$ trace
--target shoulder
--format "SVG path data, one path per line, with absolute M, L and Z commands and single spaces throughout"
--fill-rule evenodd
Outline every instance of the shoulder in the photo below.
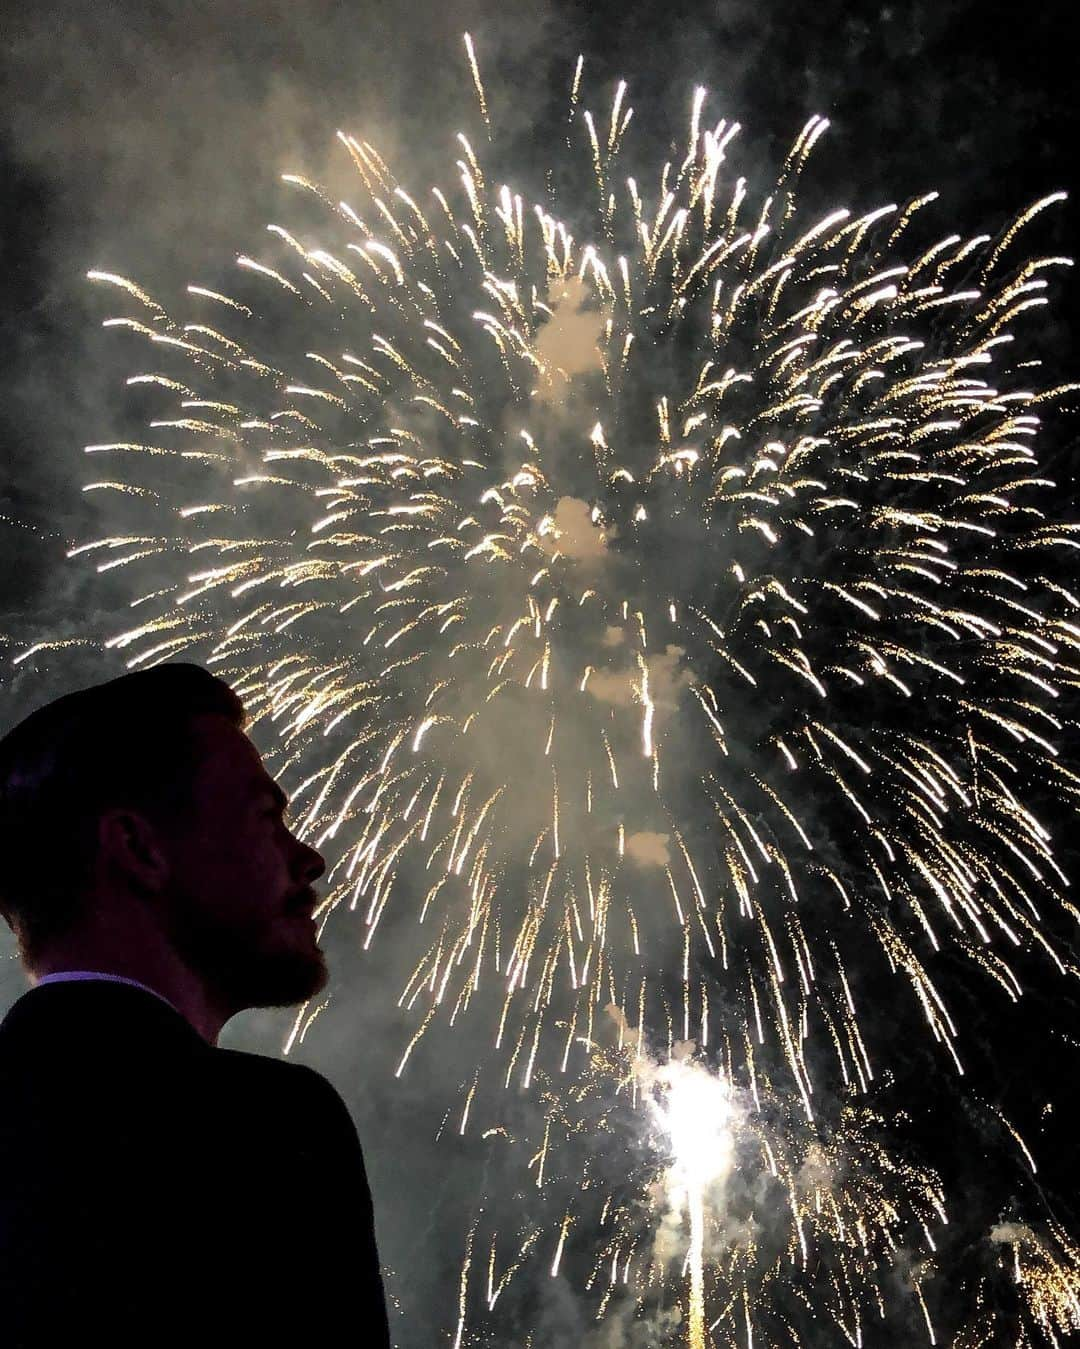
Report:
M 212 1072 L 217 1081 L 203 1097 L 219 1103 L 215 1112 L 217 1139 L 231 1138 L 248 1157 L 269 1154 L 278 1168 L 285 1157 L 315 1168 L 330 1166 L 343 1189 L 352 1186 L 357 1204 L 369 1205 L 364 1154 L 350 1110 L 336 1088 L 318 1071 L 299 1062 L 228 1049 L 214 1049 Z
M 304 1091 L 316 1094 L 331 1093 L 337 1097 L 336 1088 L 317 1070 L 296 1060 L 276 1057 L 271 1055 L 218 1046 L 212 1051 L 212 1060 L 220 1072 L 254 1083 L 263 1083 L 285 1090 Z
M 217 1047 L 211 1055 L 212 1070 L 221 1080 L 230 1082 L 236 1090 L 261 1098 L 271 1097 L 290 1100 L 299 1108 L 351 1121 L 348 1109 L 342 1097 L 329 1080 L 315 1069 L 296 1061 L 227 1048 Z

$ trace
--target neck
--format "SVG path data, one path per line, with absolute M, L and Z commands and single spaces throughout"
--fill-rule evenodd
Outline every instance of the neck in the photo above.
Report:
M 105 949 L 95 942 L 85 939 L 51 949 L 29 972 L 34 983 L 47 975 L 72 970 L 81 970 L 120 976 L 138 981 L 163 997 L 179 1012 L 208 1044 L 216 1045 L 221 1028 L 232 1014 L 217 1005 L 207 989 L 194 973 L 185 967 L 172 952 L 140 952 L 137 956 L 115 949 Z

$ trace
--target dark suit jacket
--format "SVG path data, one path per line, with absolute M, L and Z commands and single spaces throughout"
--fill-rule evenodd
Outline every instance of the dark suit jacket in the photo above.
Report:
M 131 985 L 96 981 L 45 984 L 22 995 L 0 1025 L 0 1340 L 7 1349 L 41 1349 L 99 1342 L 114 1349 L 157 1349 L 161 1346 L 297 1346 L 348 1344 L 356 1349 L 387 1349 L 389 1338 L 363 1155 L 349 1113 L 339 1094 L 320 1074 L 300 1064 L 210 1046 L 167 1003 Z

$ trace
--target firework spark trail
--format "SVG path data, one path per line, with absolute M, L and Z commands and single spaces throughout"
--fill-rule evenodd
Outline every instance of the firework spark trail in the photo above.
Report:
M 646 1093 L 658 1082 L 664 1103 L 652 1099 L 653 1111 L 664 1133 L 668 1135 L 673 1156 L 672 1175 L 684 1192 L 690 1232 L 686 1259 L 690 1274 L 687 1316 L 687 1343 L 690 1349 L 707 1349 L 704 1295 L 705 1225 L 706 1192 L 710 1185 L 722 1179 L 731 1167 L 733 1140 L 733 1110 L 727 1082 L 677 1058 L 665 1065 L 637 1066 L 638 1075 L 644 1077 Z
M 695 94 L 684 158 L 646 179 L 618 175 L 632 109 L 620 84 L 606 128 L 582 105 L 582 63 L 574 71 L 569 121 L 592 168 L 585 199 L 565 204 L 592 227 L 577 240 L 551 204 L 531 206 L 458 134 L 456 184 L 418 199 L 365 140 L 339 135 L 358 174 L 358 204 L 334 202 L 306 178 L 287 174 L 303 223 L 271 227 L 264 252 L 239 258 L 237 287 L 189 286 L 196 319 L 176 320 L 145 288 L 109 272 L 90 275 L 121 295 L 125 311 L 105 322 L 152 358 L 128 383 L 150 413 L 147 436 L 86 447 L 112 469 L 88 482 L 116 527 L 71 551 L 104 571 L 131 569 L 136 625 L 109 640 L 137 666 L 194 652 L 237 684 L 258 732 L 274 735 L 303 832 L 332 857 L 323 916 L 415 947 L 399 1004 L 415 1021 L 397 1072 L 440 1024 L 474 1037 L 478 1058 L 463 1119 L 480 1120 L 485 1090 L 556 1088 L 537 1156 L 545 1188 L 572 1083 L 590 1072 L 604 1006 L 636 1018 L 638 1048 L 693 1040 L 754 1104 L 745 1131 L 790 1220 L 789 1266 L 807 1275 L 811 1242 L 833 1273 L 804 1295 L 849 1338 L 879 1302 L 894 1252 L 946 1218 L 938 1179 L 889 1156 L 870 1101 L 894 1048 L 862 1001 L 881 979 L 905 988 L 937 1050 L 962 1073 L 961 1036 L 936 954 L 950 946 L 1014 1002 L 1022 993 L 1019 960 L 1034 950 L 1064 976 L 1076 968 L 1058 933 L 1065 879 L 1028 788 L 1041 780 L 1068 802 L 1080 785 L 1057 747 L 1077 679 L 1078 597 L 1047 574 L 1050 556 L 1080 548 L 1079 527 L 1052 519 L 1034 448 L 1040 411 L 1067 391 L 1033 388 L 1024 362 L 1009 365 L 1012 327 L 1047 303 L 1045 273 L 1068 258 L 1016 259 L 1022 231 L 1055 196 L 1030 207 L 1000 239 L 952 237 L 902 253 L 931 200 L 805 220 L 794 190 L 826 122 L 814 117 L 795 141 L 774 193 L 757 204 L 724 167 L 738 126 L 707 122 L 704 93 Z M 771 1261 L 752 1242 L 717 1262 L 742 1299 L 717 1300 L 723 1332 L 785 1294 Z M 587 1286 L 605 1259 L 638 1298 L 650 1297 L 642 1234 L 618 1204 Z M 799 1190 L 810 1159 L 844 1151 L 830 1182 Z M 705 1344 L 702 1262 L 694 1257 L 690 1321 Z M 486 131 L 493 127 L 472 41 L 465 48 Z M 569 1222 L 565 1191 L 550 1227 L 561 1256 Z M 690 1239 L 707 1248 L 699 1210 Z

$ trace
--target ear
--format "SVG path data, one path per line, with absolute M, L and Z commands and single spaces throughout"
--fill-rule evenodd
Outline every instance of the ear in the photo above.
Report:
M 144 814 L 128 808 L 114 807 L 103 812 L 98 821 L 98 850 L 99 864 L 106 875 L 122 876 L 137 889 L 158 894 L 168 881 L 170 866 L 162 832 Z

